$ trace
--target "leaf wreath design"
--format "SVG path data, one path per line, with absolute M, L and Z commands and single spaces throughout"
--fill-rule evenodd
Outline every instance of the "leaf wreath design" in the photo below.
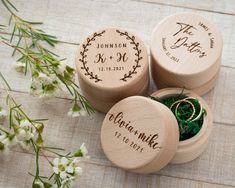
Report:
M 115 31 L 121 35 L 119 36 L 126 36 L 126 39 L 130 41 L 130 44 L 134 46 L 133 49 L 136 50 L 136 54 L 135 52 L 136 59 L 134 60 L 136 64 L 134 66 L 133 64 L 132 71 L 131 69 L 128 73 L 124 74 L 124 75 L 120 80 L 124 81 L 125 82 L 126 82 L 128 78 L 132 78 L 133 73 L 134 74 L 138 74 L 137 73 L 136 69 L 142 66 L 139 63 L 142 58 L 143 60 L 143 57 L 141 57 L 141 50 L 139 48 L 139 43 L 135 41 L 135 36 L 131 36 L 127 33 L 129 32 L 122 32 L 118 30 Z
M 95 41 L 96 37 L 101 37 L 105 32 L 105 30 L 101 31 L 103 32 L 97 33 L 95 32 L 91 38 L 87 38 L 87 42 L 86 43 L 82 45 L 83 49 L 84 50 L 80 52 L 81 57 L 82 58 L 78 60 L 81 62 L 82 62 L 83 67 L 82 65 L 81 69 L 85 70 L 85 74 L 87 77 L 88 75 L 90 79 L 94 79 L 96 83 L 97 82 L 101 81 L 103 80 L 97 77 L 99 76 L 93 73 L 94 72 L 89 71 L 89 67 L 86 66 L 87 62 L 86 58 L 87 58 L 86 52 L 88 51 L 88 46 L 91 46 L 93 41 Z

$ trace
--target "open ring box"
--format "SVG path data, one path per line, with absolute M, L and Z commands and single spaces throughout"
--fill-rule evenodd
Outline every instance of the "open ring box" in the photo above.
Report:
M 138 96 L 129 97 L 114 105 L 107 114 L 103 122 L 101 133 L 101 139 L 102 147 L 107 157 L 116 165 L 127 170 L 140 173 L 149 173 L 158 171 L 169 163 L 179 164 L 191 161 L 196 158 L 205 150 L 212 127 L 212 114 L 209 107 L 203 99 L 190 91 L 184 91 L 184 94 L 189 97 L 193 97 L 199 101 L 202 107 L 206 110 L 206 114 L 203 118 L 203 122 L 200 131 L 194 136 L 183 141 L 179 141 L 179 130 L 177 121 L 170 109 L 161 103 L 146 97 Z M 182 89 L 178 88 L 168 88 L 157 91 L 151 95 L 160 98 L 181 94 Z

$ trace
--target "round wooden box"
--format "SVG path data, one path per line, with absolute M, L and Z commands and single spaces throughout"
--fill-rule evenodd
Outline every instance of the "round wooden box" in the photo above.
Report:
M 223 43 L 222 41 L 222 37 L 218 29 L 214 25 L 204 18 L 195 14 L 189 13 L 180 13 L 166 18 L 159 23 L 153 31 L 151 39 L 151 64 L 152 76 L 157 86 L 164 87 L 184 87 L 193 91 L 200 95 L 204 94 L 214 87 L 217 78 L 219 73 Z
M 191 161 L 200 155 L 205 148 L 211 131 L 212 123 L 212 116 L 209 108 L 203 99 L 197 95 L 189 91 L 185 91 L 187 95 L 197 98 L 203 107 L 207 110 L 207 115 L 204 119 L 202 127 L 199 132 L 193 137 L 184 141 L 179 141 L 179 132 L 177 120 L 169 108 L 158 102 L 146 97 L 138 96 L 129 97 L 122 100 L 113 106 L 107 114 L 103 122 L 101 133 L 101 145 L 108 159 L 116 165 L 126 170 L 127 170 L 139 173 L 150 173 L 158 171 L 169 163 L 183 163 Z M 182 89 L 173 88 L 161 90 L 153 94 L 153 96 L 162 97 L 181 93 Z
M 140 95 L 144 94 L 148 87 L 149 82 L 148 63 L 147 51 L 142 41 L 136 36 L 124 30 L 115 28 L 108 28 L 96 32 L 92 34 L 80 45 L 76 60 L 76 67 L 78 72 L 79 84 L 84 95 L 91 103 L 94 108 L 102 112 L 106 112 L 117 102 L 126 97 L 134 95 Z

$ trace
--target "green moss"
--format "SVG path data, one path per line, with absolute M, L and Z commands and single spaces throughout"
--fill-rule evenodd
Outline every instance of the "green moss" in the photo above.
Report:
M 176 118 L 179 126 L 180 136 L 180 141 L 182 141 L 191 138 L 197 134 L 200 130 L 202 126 L 204 117 L 206 115 L 206 111 L 202 108 L 198 100 L 194 98 L 191 98 L 186 95 L 182 94 L 181 94 L 172 95 L 160 98 L 155 97 L 151 96 L 151 99 L 158 101 L 165 105 L 172 111 Z

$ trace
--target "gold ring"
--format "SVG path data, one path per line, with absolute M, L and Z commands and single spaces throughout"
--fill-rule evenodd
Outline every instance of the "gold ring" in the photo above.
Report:
M 183 102 L 190 104 L 191 108 L 192 106 L 193 111 L 190 117 L 186 120 L 184 121 L 190 121 L 194 116 L 196 112 L 195 108 L 192 102 L 191 102 L 186 99 L 182 99 L 184 100 L 180 100 L 177 105 L 175 109 L 175 114 L 177 114 L 177 112 L 179 105 Z

